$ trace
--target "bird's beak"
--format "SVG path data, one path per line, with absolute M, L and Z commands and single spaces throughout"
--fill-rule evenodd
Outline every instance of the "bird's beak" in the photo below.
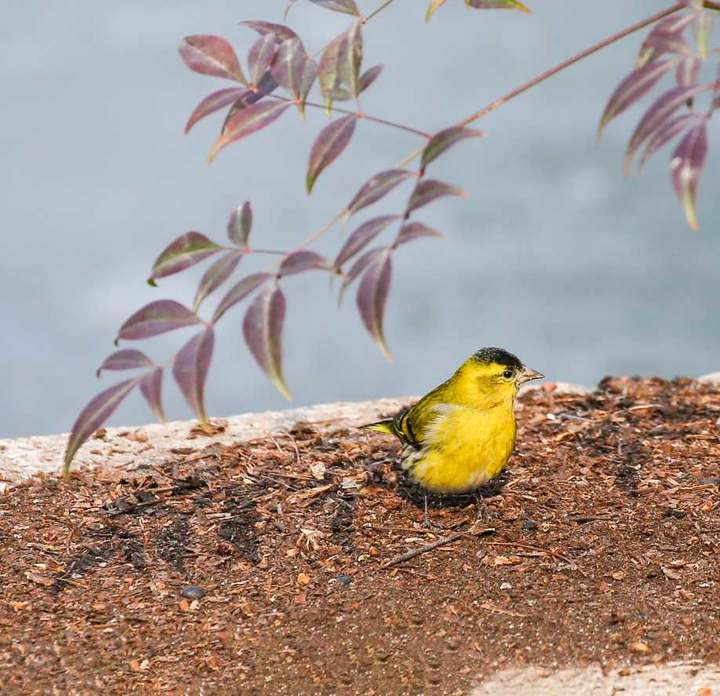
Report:
M 545 377 L 542 373 L 525 367 L 518 375 L 518 382 L 522 384 L 533 380 L 542 379 Z

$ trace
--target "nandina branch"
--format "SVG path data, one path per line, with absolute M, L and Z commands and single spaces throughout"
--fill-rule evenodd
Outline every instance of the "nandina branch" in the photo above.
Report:
M 620 40 L 684 8 L 686 4 L 681 1 L 669 7 L 616 33 L 578 53 L 550 69 L 542 73 L 497 99 L 460 122 L 456 125 L 463 127 L 483 117 L 523 93 L 576 63 Z M 717 4 L 705 2 L 705 7 Z M 719 5 L 710 9 L 720 9 Z
M 612 44 L 686 7 L 684 2 L 680 1 L 673 5 L 616 33 L 578 53 L 516 88 L 460 122 L 458 126 L 466 126 L 493 111 L 533 87 L 574 64 Z M 313 243 L 323 236 L 341 220 L 346 211 L 344 209 L 326 224 L 308 237 L 301 243 L 301 249 Z M 409 131 L 427 138 L 431 137 L 429 134 L 395 123 L 357 113 L 358 117 L 362 117 L 383 124 Z M 396 166 L 402 167 L 406 166 L 422 153 L 424 147 L 414 150 Z M 365 18 L 366 21 L 374 16 L 391 4 L 395 0 L 388 0 Z M 705 0 L 704 6 L 709 9 L 720 10 L 720 3 Z M 355 112 L 342 109 L 334 108 L 333 110 L 343 113 L 350 114 Z M 325 106 L 308 102 L 308 105 L 325 108 Z
M 574 64 L 618 41 L 686 7 L 684 2 L 680 1 L 673 5 L 612 35 L 580 52 L 511 91 L 460 122 L 458 126 L 466 126 L 493 111 L 521 94 Z M 341 220 L 346 211 L 344 209 L 326 224 L 308 237 L 301 243 L 301 249 L 313 243 L 323 236 Z M 412 132 L 430 138 L 429 134 L 398 124 L 379 119 L 362 114 L 358 114 L 366 119 Z M 400 162 L 397 166 L 402 167 L 406 166 L 416 158 L 425 149 L 421 147 L 415 150 Z M 391 4 L 395 0 L 388 0 L 365 18 L 366 22 Z M 705 0 L 704 7 L 714 10 L 720 10 L 720 3 Z M 354 112 L 342 109 L 334 108 L 337 112 L 350 114 Z M 324 108 L 324 106 L 308 102 L 308 105 Z

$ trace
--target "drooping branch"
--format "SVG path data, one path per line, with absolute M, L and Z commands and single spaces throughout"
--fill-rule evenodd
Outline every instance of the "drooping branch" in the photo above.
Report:
M 483 117 L 520 95 L 578 62 L 636 32 L 682 9 L 686 6 L 685 2 L 680 1 L 662 11 L 635 23 L 574 55 L 519 86 L 459 122 L 457 126 L 466 126 Z M 716 5 L 716 3 L 706 3 L 706 6 Z M 720 5 L 712 9 L 720 9 Z

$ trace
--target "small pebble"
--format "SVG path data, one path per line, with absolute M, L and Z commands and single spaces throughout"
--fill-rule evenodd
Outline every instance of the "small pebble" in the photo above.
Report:
M 198 600 L 203 598 L 206 594 L 205 590 L 198 586 L 186 586 L 181 589 L 180 594 L 181 597 L 191 600 Z
M 522 525 L 522 529 L 526 531 L 533 531 L 539 527 L 538 523 L 532 519 L 529 518 L 524 521 Z
M 351 584 L 353 580 L 351 576 L 341 574 L 341 575 L 336 576 L 336 580 L 343 585 L 347 586 Z

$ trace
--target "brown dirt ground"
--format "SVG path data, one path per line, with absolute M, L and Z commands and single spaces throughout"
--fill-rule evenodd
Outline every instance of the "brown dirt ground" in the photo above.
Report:
M 39 475 L 0 498 L 0 673 L 3 693 L 145 693 L 330 694 L 461 694 L 485 675 L 509 666 L 647 663 L 689 659 L 720 663 L 720 390 L 689 381 L 611 379 L 590 396 L 553 395 L 550 390 L 530 392 L 519 400 L 519 443 L 506 477 L 483 492 L 478 520 L 476 500 L 434 501 L 430 514 L 441 530 L 423 528 L 421 500 L 391 465 L 398 448 L 388 437 L 363 431 L 319 433 L 301 424 L 289 435 L 198 451 L 178 451 L 174 460 L 137 471 L 81 471 L 70 484 Z M 401 554 L 453 535 L 454 541 L 400 562 Z M 203 598 L 180 596 L 188 584 L 203 588 Z

